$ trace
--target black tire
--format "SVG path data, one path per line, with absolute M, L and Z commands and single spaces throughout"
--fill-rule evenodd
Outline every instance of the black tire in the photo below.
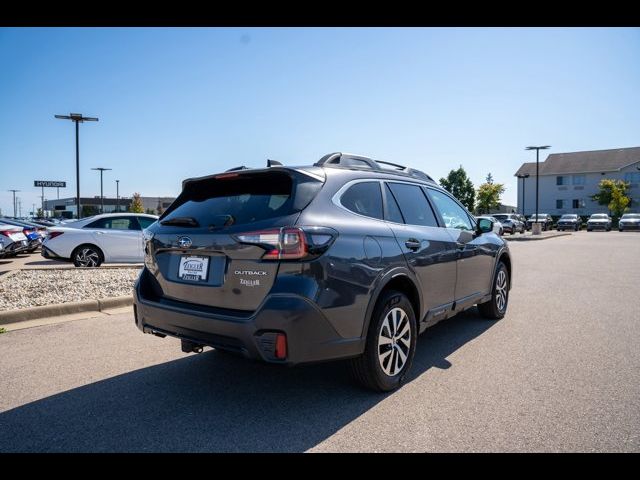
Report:
M 380 298 L 374 310 L 369 326 L 364 353 L 360 356 L 349 361 L 353 377 L 359 384 L 368 389 L 381 392 L 387 392 L 399 388 L 403 383 L 410 369 L 415 354 L 417 335 L 417 326 L 414 311 L 410 301 L 403 293 L 391 290 L 384 293 Z M 397 328 L 388 323 L 388 315 L 392 321 L 395 314 L 400 318 L 397 324 Z M 379 342 L 382 337 L 392 339 L 388 345 L 381 345 Z M 403 353 L 406 358 L 396 373 L 392 372 L 398 365 L 397 361 L 402 361 Z M 393 333 L 404 333 L 406 322 L 408 322 L 409 331 L 400 336 L 395 337 Z M 406 339 L 407 333 L 411 334 L 410 339 Z M 406 317 L 401 315 L 397 309 L 404 313 Z
M 619 232 L 623 232 L 623 229 L 621 228 L 619 228 Z
M 477 305 L 480 315 L 487 319 L 495 320 L 502 319 L 505 315 L 508 306 L 509 290 L 509 273 L 507 267 L 503 262 L 499 262 L 496 272 L 492 288 L 491 299 L 484 303 Z M 499 290 L 498 286 L 499 281 L 502 286 Z M 504 276 L 501 275 L 502 272 Z
M 84 244 L 79 246 L 72 252 L 71 259 L 75 267 L 80 268 L 88 268 L 99 267 L 104 261 L 104 255 L 100 248 L 94 245 L 88 244 Z

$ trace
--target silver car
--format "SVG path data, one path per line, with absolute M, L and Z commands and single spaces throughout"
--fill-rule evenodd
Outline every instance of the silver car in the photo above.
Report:
M 640 230 L 640 213 L 628 213 L 623 215 L 620 219 L 618 227 L 619 231 L 621 232 L 625 230 Z
M 587 230 L 588 232 L 593 230 L 600 229 L 607 231 L 610 231 L 612 227 L 612 219 L 607 214 L 603 213 L 597 214 L 592 214 L 589 218 L 587 222 Z

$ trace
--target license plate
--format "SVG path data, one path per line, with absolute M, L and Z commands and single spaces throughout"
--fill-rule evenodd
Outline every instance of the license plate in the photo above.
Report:
M 208 257 L 192 256 L 181 256 L 178 274 L 178 278 L 182 280 L 197 281 L 206 281 L 208 272 L 209 259 Z

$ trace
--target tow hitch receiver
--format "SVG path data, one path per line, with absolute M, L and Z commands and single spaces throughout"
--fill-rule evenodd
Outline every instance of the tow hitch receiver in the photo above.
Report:
M 184 340 L 181 340 L 181 346 L 182 352 L 187 353 L 201 353 L 203 350 L 203 345 L 199 344 L 186 340 L 182 339 Z

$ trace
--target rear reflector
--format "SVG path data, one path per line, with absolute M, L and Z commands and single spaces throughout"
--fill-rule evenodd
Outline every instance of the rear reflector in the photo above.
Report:
M 278 359 L 285 359 L 287 355 L 287 344 L 286 335 L 283 333 L 278 333 L 276 336 L 275 357 Z

